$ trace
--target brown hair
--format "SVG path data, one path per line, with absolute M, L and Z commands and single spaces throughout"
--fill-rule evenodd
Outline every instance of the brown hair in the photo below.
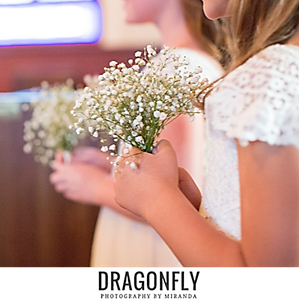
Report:
M 231 18 L 229 18 L 228 23 L 231 34 L 231 41 L 228 45 L 231 56 L 232 57 L 230 69 L 231 70 L 244 63 L 249 58 L 268 46 L 279 43 L 282 44 L 286 43 L 296 32 L 299 21 L 299 0 L 237 0 L 239 1 L 230 0 L 230 6 Z
M 220 21 L 216 20 L 216 21 L 209 20 L 203 13 L 203 5 L 202 0 L 181 0 L 182 7 L 185 20 L 187 26 L 189 31 L 196 40 L 201 47 L 208 53 L 217 59 L 222 63 L 225 59 L 225 52 L 223 46 L 223 34 L 218 34 L 221 32 Z
M 225 77 L 230 72 L 247 61 L 251 57 L 267 47 L 276 44 L 285 44 L 294 36 L 298 28 L 299 20 L 299 0 L 230 0 L 229 10 L 231 17 L 223 19 L 225 27 L 229 33 L 226 37 L 226 44 L 230 55 L 230 59 L 225 68 L 227 72 L 221 79 Z M 204 110 L 204 99 L 212 89 L 215 83 L 212 83 L 204 92 L 199 95 L 200 102 L 195 104 L 201 109 Z

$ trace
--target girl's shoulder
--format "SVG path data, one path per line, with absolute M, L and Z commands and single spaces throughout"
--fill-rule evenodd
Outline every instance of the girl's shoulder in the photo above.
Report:
M 299 76 L 299 46 L 289 45 L 276 44 L 268 47 L 261 51 L 251 58 L 242 66 L 238 69 L 236 69 L 236 73 L 245 71 L 243 69 L 254 69 L 254 70 L 266 73 L 267 71 L 271 72 L 273 76 L 286 75 L 286 76 L 297 77 Z
M 229 137 L 238 138 L 243 144 L 258 140 L 277 145 L 293 144 L 299 147 L 299 47 L 288 45 L 274 45 L 268 47 L 251 58 L 241 66 L 237 68 L 228 75 L 222 81 L 207 100 L 206 105 L 206 111 L 215 129 L 224 130 Z
M 295 62 L 298 60 L 299 54 L 299 46 L 294 45 L 290 44 L 276 44 L 269 46 L 258 53 L 248 60 L 248 62 L 252 61 L 253 62 L 256 60 L 261 60 L 267 62 L 269 62 L 280 65 L 284 63 L 288 63 Z
M 265 84 L 271 82 L 271 80 L 280 79 L 278 78 L 284 79 L 288 81 L 297 80 L 299 79 L 299 46 L 291 45 L 286 45 L 276 44 L 266 48 L 249 59 L 242 65 L 237 68 L 228 75 L 225 82 L 234 81 L 236 85 L 241 85 L 239 86 L 245 87 L 244 82 L 241 81 L 245 77 L 249 77 L 253 80 L 259 82 L 263 78 L 263 83 Z M 250 84 L 248 81 L 249 86 L 250 88 Z M 260 83 L 258 86 L 262 85 Z

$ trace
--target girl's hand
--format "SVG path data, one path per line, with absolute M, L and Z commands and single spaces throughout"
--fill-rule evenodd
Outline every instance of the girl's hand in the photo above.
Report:
M 153 150 L 153 154 L 143 153 L 135 158 L 133 156 L 131 160 L 135 160 L 138 168 L 134 169 L 128 164 L 125 163 L 130 161 L 130 159 L 121 159 L 115 175 L 114 188 L 115 186 L 115 198 L 117 203 L 137 215 L 145 217 L 147 209 L 155 207 L 159 199 L 167 196 L 169 190 L 178 190 L 178 181 L 179 181 L 177 160 L 176 155 L 170 143 L 163 139 L 158 145 L 156 149 Z M 136 154 L 136 149 L 134 150 Z
M 179 168 L 179 187 L 182 192 L 185 196 L 195 208 L 199 211 L 202 196 L 201 193 L 199 189 L 190 175 L 185 169 L 181 168 Z
M 72 155 L 72 163 L 83 163 L 95 166 L 109 172 L 111 171 L 111 166 L 110 161 L 107 160 L 107 154 L 104 153 L 100 150 L 95 147 L 78 147 L 73 150 Z
M 55 190 L 63 194 L 63 196 L 74 201 L 98 205 L 102 205 L 107 199 L 112 198 L 113 192 L 113 183 L 112 176 L 106 171 L 90 165 L 69 163 L 71 164 L 65 164 L 58 161 L 54 161 L 52 167 L 54 171 L 50 176 L 50 181 L 54 186 Z

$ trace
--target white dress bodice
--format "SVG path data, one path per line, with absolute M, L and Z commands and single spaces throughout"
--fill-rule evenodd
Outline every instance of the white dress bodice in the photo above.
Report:
M 207 160 L 205 184 L 203 195 L 203 204 L 208 214 L 212 219 L 223 231 L 237 239 L 241 239 L 240 193 L 239 182 L 238 159 L 236 144 L 236 138 L 244 147 L 249 142 L 258 140 L 273 145 L 293 145 L 299 148 L 299 47 L 290 45 L 280 45 L 276 44 L 267 48 L 251 58 L 244 64 L 233 71 L 224 78 L 206 100 L 205 107 L 206 116 Z

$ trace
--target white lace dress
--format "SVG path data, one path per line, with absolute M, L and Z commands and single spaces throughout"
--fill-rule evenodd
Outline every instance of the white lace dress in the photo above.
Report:
M 239 177 L 235 138 L 239 140 L 241 145 L 245 145 L 250 141 L 262 141 L 272 145 L 293 145 L 299 148 L 299 47 L 290 45 L 273 45 L 260 52 L 228 75 L 206 101 L 206 133 L 208 141 L 206 181 L 204 186 L 203 203 L 208 214 L 212 219 L 223 231 L 237 239 L 241 239 L 240 210 L 240 200 Z
M 94 235 L 91 260 L 91 266 L 98 267 L 163 267 L 180 266 L 179 262 L 161 238 L 152 227 L 132 220 L 106 207 L 101 207 Z M 203 129 L 202 118 L 198 117 L 193 123 L 189 122 L 188 133 L 184 131 L 184 135 L 190 135 L 194 139 L 188 139 L 188 145 L 190 152 L 189 162 L 199 162 L 191 167 L 190 172 L 198 183 L 202 183 L 200 164 L 201 159 L 199 153 L 201 152 L 202 144 Z M 209 57 L 189 49 L 178 48 L 174 51 L 182 56 L 186 56 L 189 62 L 188 69 L 193 71 L 196 67 L 201 66 L 203 70 L 203 76 L 208 78 L 214 80 L 220 77 L 222 71 L 217 63 Z M 166 73 L 175 72 L 172 68 Z

